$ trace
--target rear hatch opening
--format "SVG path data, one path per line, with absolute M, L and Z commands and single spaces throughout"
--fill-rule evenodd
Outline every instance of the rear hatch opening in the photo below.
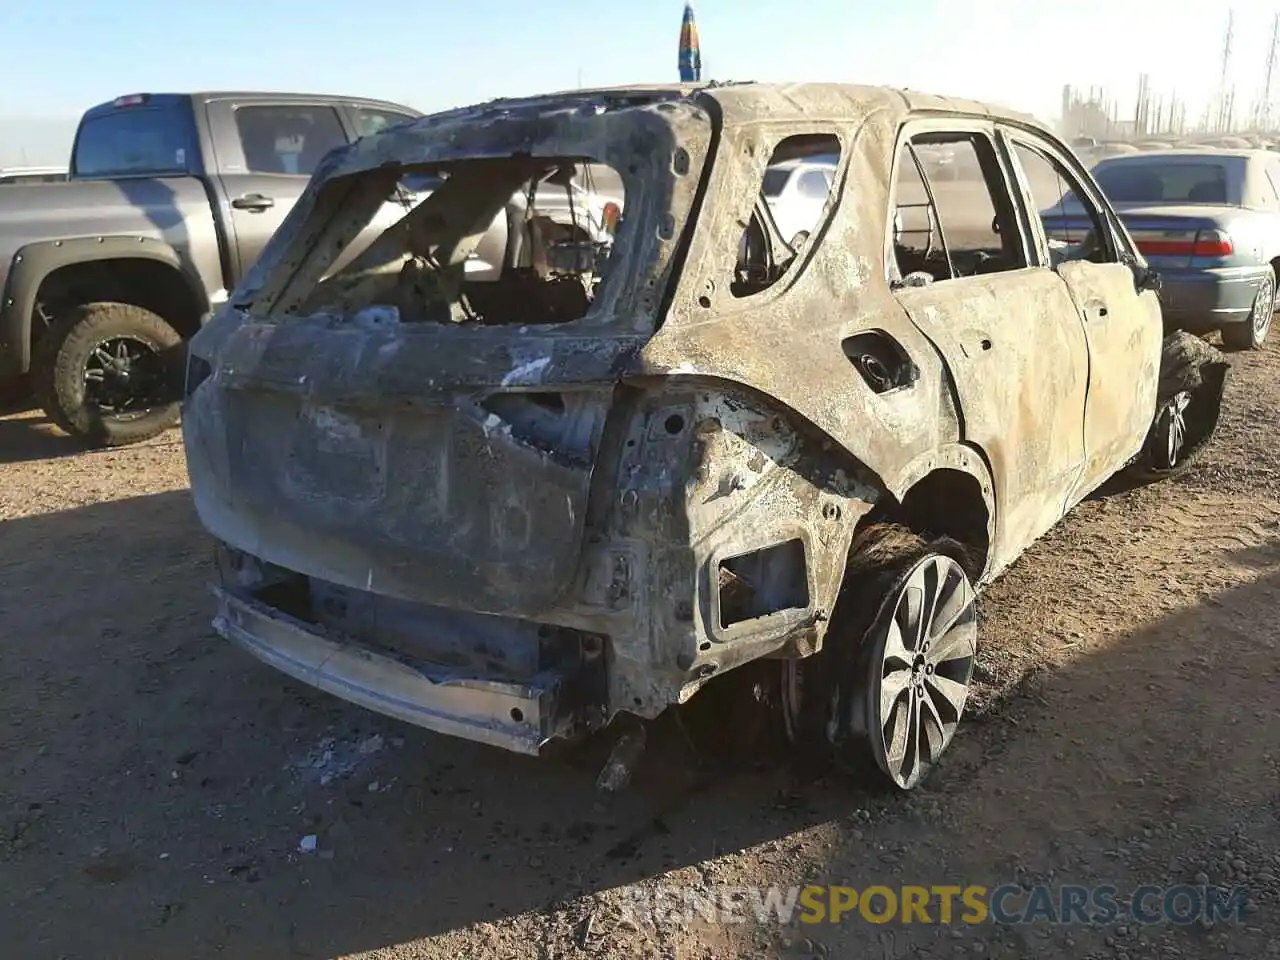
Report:
M 211 452 L 233 498 L 219 504 L 224 538 L 249 550 L 262 541 L 262 559 L 349 586 L 385 590 L 404 599 L 497 612 L 543 606 L 569 585 L 579 551 L 596 454 L 621 371 L 642 340 L 613 327 L 614 278 L 629 279 L 621 242 L 622 180 L 614 174 L 608 200 L 591 189 L 602 168 L 579 156 L 525 156 L 379 169 L 323 188 L 339 196 L 333 210 L 316 210 L 319 228 L 294 264 L 286 257 L 274 270 L 284 281 L 260 318 L 248 312 L 211 359 L 205 403 L 218 408 L 208 429 L 237 450 L 259 450 L 252 475 L 228 452 L 197 443 L 195 466 Z M 205 434 L 198 392 L 189 398 L 192 441 Z M 403 204 L 404 211 L 369 241 L 366 225 L 386 223 L 386 204 Z
M 615 243 L 625 207 L 625 190 L 619 173 L 586 157 L 511 158 L 469 160 L 404 169 L 387 202 L 407 212 L 358 253 L 349 247 L 331 258 L 336 268 L 306 292 L 295 286 L 283 313 L 344 317 L 354 322 L 494 326 L 560 324 L 585 317 L 600 297 L 616 265 Z
M 712 120 L 698 105 L 672 99 L 620 103 L 587 98 L 495 105 L 428 119 L 373 135 L 329 156 L 226 307 L 195 337 L 182 425 L 192 492 L 202 526 L 244 562 L 283 572 L 290 596 L 218 585 L 217 631 L 278 668 L 348 699 L 432 729 L 525 750 L 588 720 L 605 696 L 585 663 L 610 657 L 607 637 L 633 628 L 622 613 L 607 622 L 586 613 L 580 562 L 588 547 L 594 480 L 608 485 L 616 465 L 599 462 L 621 383 L 660 321 L 712 140 Z

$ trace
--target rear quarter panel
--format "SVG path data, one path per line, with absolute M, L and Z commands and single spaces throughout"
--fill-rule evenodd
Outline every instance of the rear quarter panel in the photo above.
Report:
M 947 384 L 945 366 L 935 346 L 916 328 L 886 284 L 883 244 L 887 224 L 891 153 L 899 117 L 887 110 L 840 123 L 742 124 L 728 130 L 709 175 L 697 229 L 692 236 L 685 268 L 664 324 L 643 351 L 643 361 L 651 372 L 716 378 L 746 385 L 799 414 L 877 474 L 896 496 L 914 481 L 920 462 L 958 436 L 958 422 Z M 756 187 L 776 142 L 795 134 L 834 132 L 842 137 L 844 155 L 835 175 L 835 205 L 825 225 L 811 239 L 798 263 L 768 290 L 739 300 L 728 289 Z M 857 332 L 879 328 L 903 346 L 921 373 L 913 388 L 878 397 L 865 386 L 840 348 L 841 340 Z

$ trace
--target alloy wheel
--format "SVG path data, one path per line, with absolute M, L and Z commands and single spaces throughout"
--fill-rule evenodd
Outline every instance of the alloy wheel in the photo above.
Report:
M 1274 276 L 1269 272 L 1261 281 L 1252 308 L 1250 320 L 1254 333 L 1255 342 L 1260 343 L 1265 339 L 1273 319 L 1276 303 L 1276 284 Z
M 964 570 L 952 558 L 932 553 L 913 566 L 886 598 L 866 638 L 871 645 L 866 703 L 868 733 L 873 756 L 884 773 L 901 789 L 908 790 L 917 785 L 949 745 L 958 726 L 968 695 L 975 663 L 977 631 L 976 593 Z
M 141 338 L 132 336 L 117 336 L 98 342 L 85 361 L 83 379 L 86 401 L 96 406 L 102 416 L 120 420 L 130 420 L 146 415 L 156 403 L 160 373 L 156 346 Z

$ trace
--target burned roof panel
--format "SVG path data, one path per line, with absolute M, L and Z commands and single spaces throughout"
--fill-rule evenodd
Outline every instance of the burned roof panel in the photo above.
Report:
M 659 141 L 667 150 L 674 146 L 681 126 L 705 132 L 712 120 L 702 106 L 678 94 L 645 90 L 625 97 L 589 91 L 516 100 L 501 100 L 431 115 L 375 133 L 329 155 L 316 172 L 316 179 L 324 180 L 398 164 L 428 165 L 462 159 L 577 153 L 607 163 L 610 155 L 646 153 Z
M 486 155 L 483 144 L 490 140 L 494 153 L 510 154 L 520 124 L 527 124 L 531 140 L 534 130 L 549 134 L 558 127 L 566 129 L 578 119 L 623 113 L 650 117 L 661 112 L 667 125 L 678 124 L 683 117 L 706 122 L 705 101 L 715 102 L 724 124 L 734 124 L 801 116 L 813 119 L 849 120 L 882 110 L 902 119 L 914 111 L 944 111 L 1036 124 L 1030 116 L 977 102 L 876 86 L 832 83 L 653 84 L 565 91 L 517 98 L 503 98 L 427 115 L 415 121 L 363 138 L 322 173 L 323 177 L 340 176 L 383 165 L 389 161 L 427 163 L 469 155 Z

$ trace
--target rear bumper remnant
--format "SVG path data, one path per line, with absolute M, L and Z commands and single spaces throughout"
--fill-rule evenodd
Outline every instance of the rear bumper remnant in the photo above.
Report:
M 430 730 L 535 756 L 544 742 L 560 733 L 556 705 L 561 678 L 551 673 L 518 683 L 469 676 L 446 667 L 390 656 L 354 642 L 328 636 L 324 630 L 238 592 L 211 585 L 218 604 L 214 628 L 219 635 L 239 645 L 264 663 L 305 683 L 366 708 Z

